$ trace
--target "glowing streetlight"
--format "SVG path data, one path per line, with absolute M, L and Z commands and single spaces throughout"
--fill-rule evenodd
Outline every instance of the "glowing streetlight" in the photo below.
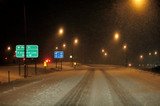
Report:
M 64 42 L 63 47 L 64 48 L 66 48 L 66 44 Z
M 70 59 L 74 58 L 72 57 L 74 56 L 70 55 Z
M 101 50 L 103 54 L 105 51 L 104 49 Z
M 104 56 L 107 56 L 107 53 L 104 53 Z
M 115 33 L 114 38 L 115 41 L 119 40 L 119 34 L 117 33 Z
M 153 53 L 149 53 L 149 56 L 153 55 L 151 54 Z
M 59 35 L 62 35 L 64 32 L 63 28 L 60 28 L 58 32 Z
M 55 47 L 56 50 L 58 50 L 58 47 Z
M 123 49 L 125 52 L 124 51 L 125 57 L 125 65 L 127 68 L 128 64 L 127 66 L 128 63 L 127 54 L 126 48 L 127 50 L 127 44 L 125 44 L 123 45 Z
M 144 58 L 143 55 L 140 55 L 140 59 L 142 60 Z
M 148 3 L 146 2 L 149 0 L 132 0 L 132 4 L 133 8 L 139 11 L 144 9 Z
M 127 49 L 127 45 L 125 45 L 127 44 L 123 45 L 123 49 L 126 50 Z
M 74 40 L 74 44 L 77 45 L 79 41 L 77 38 L 75 39 Z
M 159 53 L 156 51 L 153 53 L 156 55 Z
M 127 65 L 130 67 L 133 65 L 130 63 Z
M 11 49 L 11 47 L 9 45 L 7 48 L 7 51 L 10 51 Z

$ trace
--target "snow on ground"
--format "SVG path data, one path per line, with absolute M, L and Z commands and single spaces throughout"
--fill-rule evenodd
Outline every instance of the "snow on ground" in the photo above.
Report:
M 0 95 L 0 104 L 3 105 L 8 105 L 10 104 L 18 106 L 30 106 L 30 105 L 34 106 L 41 105 L 45 105 L 47 106 L 55 103 L 56 102 L 66 94 L 72 87 L 78 83 L 83 76 L 86 71 L 81 71 L 77 73 L 76 71 L 70 71 L 68 72 L 59 72 L 51 73 L 47 78 L 42 80 L 37 83 L 33 83 L 26 86 L 21 87 L 10 92 L 4 93 Z
M 18 67 L 12 66 L 1 66 L 0 69 L 0 82 L 3 83 L 4 82 L 8 82 L 8 71 L 10 71 L 10 79 L 11 81 L 14 80 L 22 78 L 21 77 L 20 75 L 19 77 Z
M 115 79 L 124 87 L 125 87 L 126 91 L 127 91 L 139 102 L 143 105 L 160 105 L 160 83 L 159 85 L 160 80 L 160 76 L 158 75 L 153 74 L 141 71 L 136 69 L 128 68 L 118 68 L 107 72 L 112 76 L 114 76 Z
M 56 72 L 29 78 L 26 80 L 34 80 L 33 82 L 26 84 L 22 86 L 16 87 L 10 90 L 0 93 L 0 105 L 31 106 L 54 106 L 52 105 L 59 106 L 65 105 L 69 106 L 71 105 L 92 106 L 116 106 L 114 105 L 121 106 L 142 106 L 140 105 L 149 106 L 160 106 L 160 76 L 135 69 L 131 68 L 127 68 L 118 66 L 100 65 L 88 65 L 90 66 L 80 65 L 75 71 L 72 66 L 71 68 L 69 63 L 64 63 L 64 67 L 63 71 L 56 71 Z M 39 67 L 43 67 L 41 64 Z M 52 68 L 51 66 L 47 68 Z
M 95 72 L 94 81 L 92 85 L 92 87 L 89 105 L 92 106 L 108 106 L 106 105 L 110 106 L 113 106 L 113 100 L 111 92 L 105 78 L 103 74 L 100 70 L 96 70 Z
M 24 68 L 21 64 L 21 75 L 19 75 L 19 70 L 18 65 L 13 65 L 15 66 L 0 66 L 0 81 L 1 83 L 8 82 L 8 71 L 10 71 L 10 81 L 18 80 L 19 79 L 23 79 L 24 72 Z M 43 64 L 37 64 L 37 74 L 40 75 L 38 74 L 43 74 L 47 72 L 53 71 L 57 70 L 55 68 L 55 64 L 51 63 L 50 64 L 49 63 L 47 67 L 45 70 Z M 35 65 L 28 65 L 28 74 L 30 77 L 33 76 L 31 77 L 35 76 Z M 64 62 L 63 65 L 63 71 L 72 70 L 73 70 L 73 67 L 70 66 L 72 65 L 68 62 Z M 60 67 L 60 64 L 59 65 Z

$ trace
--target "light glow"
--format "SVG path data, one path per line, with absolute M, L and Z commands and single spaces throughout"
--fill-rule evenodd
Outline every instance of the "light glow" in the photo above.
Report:
M 59 35 L 62 35 L 64 31 L 63 28 L 60 28 L 59 31 Z
M 132 5 L 135 10 L 140 11 L 144 9 L 148 3 L 148 0 L 132 0 Z
M 116 41 L 119 39 L 119 34 L 117 33 L 115 33 L 114 38 Z

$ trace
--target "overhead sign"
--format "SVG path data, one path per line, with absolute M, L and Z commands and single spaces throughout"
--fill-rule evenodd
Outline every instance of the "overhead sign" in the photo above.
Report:
M 38 58 L 39 54 L 39 52 L 38 45 L 26 45 L 26 58 Z M 24 51 L 24 45 L 17 45 L 16 48 L 16 57 L 19 58 L 24 58 L 24 53 L 25 49 Z
M 64 58 L 64 51 L 54 51 L 54 58 L 56 59 L 60 59 Z

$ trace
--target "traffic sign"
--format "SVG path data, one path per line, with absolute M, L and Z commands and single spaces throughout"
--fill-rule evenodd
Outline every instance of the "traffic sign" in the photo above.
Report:
M 26 58 L 38 58 L 39 52 L 38 45 L 26 45 Z M 24 51 L 24 45 L 16 45 L 16 57 L 19 58 L 24 58 L 24 53 L 25 49 Z
M 60 59 L 64 58 L 64 51 L 55 51 L 54 54 L 54 58 L 56 59 Z
M 26 57 L 29 58 L 38 58 L 38 53 L 39 49 L 38 51 L 38 45 L 27 45 L 26 48 L 26 53 L 27 51 L 26 55 L 27 53 Z
M 19 58 L 24 58 L 24 45 L 16 45 L 16 57 Z

